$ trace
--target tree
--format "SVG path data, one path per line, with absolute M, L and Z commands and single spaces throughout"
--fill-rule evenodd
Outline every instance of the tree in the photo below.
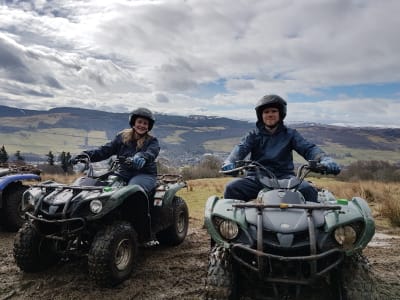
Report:
M 49 164 L 49 165 L 53 166 L 54 164 L 54 156 L 52 152 L 53 151 L 49 151 L 49 153 L 45 155 L 48 157 L 47 161 Z
M 60 154 L 59 159 L 61 166 L 64 172 L 68 172 L 68 168 L 70 164 L 69 161 L 70 163 L 71 156 L 70 152 L 67 152 L 67 153 L 64 151 Z
M 17 162 L 21 162 L 20 163 L 25 161 L 24 157 L 21 156 L 20 150 L 17 150 L 15 154 L 16 160 Z
M 8 161 L 8 155 L 4 145 L 0 148 L 0 163 L 7 163 Z

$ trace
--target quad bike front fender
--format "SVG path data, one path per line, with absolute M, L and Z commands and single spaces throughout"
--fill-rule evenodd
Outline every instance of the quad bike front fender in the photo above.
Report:
M 230 220 L 237 223 L 239 227 L 247 231 L 247 224 L 244 211 L 243 209 L 232 208 L 232 204 L 236 203 L 240 203 L 245 202 L 240 200 L 228 199 L 220 198 L 216 196 L 212 196 L 207 199 L 205 210 L 204 223 L 206 227 L 208 232 L 213 240 L 227 248 L 231 245 L 225 241 L 220 235 L 218 230 L 213 222 L 213 217 L 220 217 L 224 219 Z
M 40 181 L 41 177 L 35 174 L 16 174 L 14 175 L 9 175 L 1 177 L 0 178 L 0 208 L 2 208 L 3 198 L 3 192 L 11 183 L 19 181 L 31 180 L 35 180 Z
M 102 201 L 103 205 L 101 212 L 97 214 L 87 218 L 88 220 L 99 219 L 106 215 L 117 207 L 124 203 L 124 201 L 132 197 L 135 193 L 140 193 L 140 197 L 145 198 L 147 201 L 148 199 L 147 193 L 143 189 L 143 188 L 138 185 L 128 185 L 121 188 L 116 191 L 108 198 L 105 198 L 106 194 L 98 198 L 98 199 Z
M 353 223 L 362 222 L 364 225 L 362 231 L 358 233 L 358 238 L 352 249 L 348 249 L 346 252 L 346 255 L 351 255 L 356 252 L 365 248 L 372 238 L 375 232 L 375 224 L 374 220 L 372 216 L 371 210 L 365 200 L 359 197 L 353 197 L 351 201 L 348 201 L 348 205 L 343 205 L 341 210 L 333 212 L 328 213 L 325 217 L 326 222 L 325 225 L 325 232 L 333 232 L 337 228 L 341 226 L 349 225 Z
M 4 190 L 7 186 L 9 184 L 12 182 L 18 181 L 31 180 L 39 180 L 42 178 L 38 175 L 32 174 L 16 174 L 14 175 L 9 175 L 1 177 L 0 178 L 0 190 Z

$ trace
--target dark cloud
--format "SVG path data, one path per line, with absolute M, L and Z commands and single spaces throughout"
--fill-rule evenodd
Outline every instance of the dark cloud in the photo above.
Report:
M 157 94 L 156 97 L 156 101 L 160 103 L 169 103 L 170 101 L 168 97 L 163 94 Z

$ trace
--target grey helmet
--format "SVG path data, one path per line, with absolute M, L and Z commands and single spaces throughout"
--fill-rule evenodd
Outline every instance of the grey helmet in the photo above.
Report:
M 134 125 L 136 118 L 140 117 L 148 119 L 149 123 L 149 129 L 148 129 L 150 132 L 153 127 L 155 120 L 153 113 L 148 109 L 146 108 L 141 107 L 132 111 L 129 117 L 129 125 L 132 127 Z
M 277 95 L 266 95 L 260 99 L 257 103 L 255 108 L 257 116 L 258 121 L 262 122 L 262 111 L 267 107 L 275 107 L 279 109 L 280 116 L 280 120 L 283 121 L 286 116 L 287 110 L 287 103 L 284 99 Z

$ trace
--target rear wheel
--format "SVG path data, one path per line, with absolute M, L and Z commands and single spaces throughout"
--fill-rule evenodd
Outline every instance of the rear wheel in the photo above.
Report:
M 345 258 L 341 272 L 338 272 L 338 293 L 341 297 L 337 299 L 350 300 L 372 300 L 379 299 L 379 294 L 377 290 L 376 280 L 374 278 L 371 268 L 368 263 L 366 257 L 360 254 Z
M 137 234 L 131 225 L 126 222 L 118 222 L 111 225 L 107 226 L 102 230 L 97 233 L 93 241 L 89 253 L 88 258 L 89 276 L 100 286 L 109 287 L 114 286 L 119 283 L 128 278 L 136 266 L 136 262 L 138 253 L 138 249 Z
M 56 263 L 59 258 L 54 249 L 54 241 L 41 237 L 30 223 L 25 223 L 18 232 L 15 237 L 13 250 L 16 263 L 20 269 L 26 272 L 37 272 L 43 270 Z
M 218 300 L 227 299 L 231 300 L 238 299 L 239 295 L 238 290 L 238 275 L 235 271 L 235 267 L 231 258 L 229 250 L 223 247 L 219 246 L 214 246 L 211 250 L 209 256 L 209 260 L 207 276 L 206 280 L 205 293 L 205 299 L 209 300 L 213 299 Z
M 2 210 L 2 223 L 7 230 L 15 232 L 20 228 L 25 221 L 25 216 L 24 218 L 25 211 L 22 210 L 22 195 L 28 187 L 21 185 L 13 186 L 8 187 L 8 192 L 6 196 Z
M 173 223 L 166 229 L 158 233 L 157 237 L 161 244 L 173 246 L 178 245 L 182 243 L 186 237 L 189 225 L 189 215 L 188 208 L 184 200 L 180 197 L 175 196 L 173 202 Z

